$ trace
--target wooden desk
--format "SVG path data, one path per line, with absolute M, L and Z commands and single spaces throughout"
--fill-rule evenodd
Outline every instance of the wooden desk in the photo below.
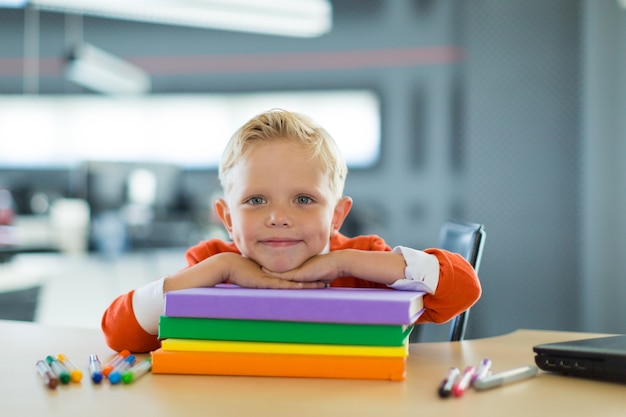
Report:
M 537 377 L 484 392 L 468 390 L 462 398 L 439 399 L 437 389 L 450 366 L 464 367 L 469 364 L 477 364 L 484 358 L 492 359 L 495 372 L 534 363 L 532 346 L 539 343 L 568 340 L 594 335 L 578 333 L 521 330 L 502 336 L 471 341 L 415 344 L 411 345 L 406 382 L 290 378 L 146 375 L 131 385 L 92 384 L 86 372 L 88 354 L 96 353 L 103 361 L 114 353 L 105 346 L 99 330 L 53 327 L 23 322 L 0 321 L 0 414 L 8 416 L 77 416 L 136 417 L 151 416 L 270 416 L 275 417 L 326 416 L 372 416 L 381 417 L 404 416 L 522 416 L 535 415 L 602 416 L 626 416 L 626 385 L 584 380 L 541 372 Z M 82 383 L 60 386 L 55 390 L 46 389 L 35 370 L 36 360 L 62 353 L 86 371 Z

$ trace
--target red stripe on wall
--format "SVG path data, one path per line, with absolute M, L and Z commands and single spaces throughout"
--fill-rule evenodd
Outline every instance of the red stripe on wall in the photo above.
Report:
M 122 57 L 153 75 L 229 74 L 236 73 L 282 72 L 366 69 L 421 66 L 426 65 L 450 64 L 458 62 L 464 57 L 461 48 L 450 46 L 441 46 L 439 47 L 377 49 L 370 50 L 295 53 L 195 56 L 148 56 Z M 23 76 L 24 58 L 0 58 L 0 76 Z M 63 58 L 48 58 L 44 57 L 39 59 L 39 72 L 41 76 L 56 76 L 62 72 Z
M 152 74 L 158 75 L 238 73 L 310 71 L 359 69 L 414 66 L 455 63 L 461 60 L 462 54 L 461 49 L 454 47 L 431 47 L 424 48 L 388 49 L 356 51 L 343 51 L 308 53 L 229 55 L 223 55 L 196 57 L 183 56 L 179 57 L 137 57 L 129 60 Z

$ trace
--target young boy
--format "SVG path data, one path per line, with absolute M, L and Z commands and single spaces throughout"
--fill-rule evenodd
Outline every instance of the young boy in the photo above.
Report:
M 445 322 L 473 305 L 480 296 L 481 288 L 473 268 L 459 255 L 436 249 L 420 251 L 404 247 L 391 248 L 378 236 L 347 237 L 338 232 L 352 206 L 351 198 L 342 196 L 347 169 L 339 149 L 326 131 L 305 116 L 281 110 L 272 110 L 252 118 L 233 135 L 224 152 L 219 169 L 219 176 L 225 197 L 215 202 L 215 209 L 233 242 L 226 242 L 215 239 L 202 242 L 187 251 L 189 267 L 119 297 L 106 309 L 102 319 L 102 327 L 107 344 L 116 351 L 126 349 L 136 352 L 147 352 L 159 347 L 158 322 L 163 310 L 165 292 L 192 287 L 209 287 L 227 281 L 242 287 L 319 289 L 327 285 L 342 287 L 373 287 L 425 291 L 424 303 L 425 311 L 418 322 Z

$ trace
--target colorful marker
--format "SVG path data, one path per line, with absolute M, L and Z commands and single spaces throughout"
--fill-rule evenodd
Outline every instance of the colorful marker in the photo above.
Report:
M 473 385 L 476 380 L 480 379 L 485 377 L 490 373 L 492 364 L 491 360 L 487 359 L 483 359 L 478 367 L 471 380 L 472 384 Z
M 128 384 L 134 381 L 147 373 L 151 370 L 152 365 L 151 361 L 151 357 L 148 357 L 142 361 L 138 364 L 123 372 L 122 376 L 122 380 L 124 384 Z
M 530 365 L 495 374 L 476 380 L 473 387 L 479 390 L 484 390 L 494 388 L 506 384 L 514 382 L 533 377 L 538 373 L 538 368 L 534 366 Z
M 47 364 L 49 365 L 53 372 L 58 378 L 62 384 L 67 384 L 70 380 L 70 375 L 66 368 L 62 365 L 52 356 L 47 356 L 46 359 Z
M 475 372 L 475 366 L 467 366 L 464 371 L 463 374 L 457 383 L 453 385 L 452 391 L 455 397 L 459 397 L 463 395 L 463 394 L 470 385 L 472 377 Z
M 37 360 L 36 367 L 40 376 L 42 377 L 47 387 L 51 389 L 55 389 L 59 383 L 59 379 L 55 375 L 50 367 L 46 362 L 42 360 Z
M 80 382 L 82 378 L 83 374 L 81 370 L 71 361 L 63 354 L 58 354 L 57 359 L 60 363 L 66 367 L 70 374 L 70 378 L 72 382 Z
M 124 361 L 125 358 L 131 354 L 128 350 L 123 350 L 114 356 L 111 360 L 102 370 L 104 377 L 108 377 L 115 367 Z
M 91 377 L 92 381 L 97 384 L 101 382 L 103 378 L 102 367 L 99 359 L 97 355 L 93 354 L 89 356 L 89 370 Z
M 128 355 L 122 362 L 114 368 L 108 376 L 109 382 L 114 385 L 118 384 L 121 381 L 123 373 L 134 365 L 135 359 L 135 355 Z
M 450 368 L 446 377 L 441 384 L 439 388 L 438 393 L 441 398 L 445 398 L 449 397 L 452 391 L 452 387 L 453 387 L 457 379 L 460 374 L 460 370 L 455 367 Z

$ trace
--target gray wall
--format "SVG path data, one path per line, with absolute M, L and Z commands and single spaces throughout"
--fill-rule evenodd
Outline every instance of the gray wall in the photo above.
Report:
M 516 328 L 575 329 L 578 325 L 580 266 L 580 154 L 580 42 L 581 36 L 579 3 L 572 1 L 520 1 L 516 2 L 476 1 L 467 9 L 467 109 L 468 165 L 467 188 L 473 191 L 468 203 L 470 217 L 485 219 L 488 235 L 482 268 L 485 295 L 472 314 L 472 330 L 482 325 L 498 333 Z
M 581 185 L 583 207 L 581 245 L 583 252 L 581 270 L 584 278 L 582 282 L 583 316 L 582 324 L 584 329 L 597 331 L 626 333 L 626 307 L 622 301 L 626 291 L 626 189 L 626 117 L 626 10 L 617 8 L 615 2 L 606 1 L 598 2 L 587 1 L 584 8 L 584 64 L 582 121 L 583 125 L 582 164 L 583 180 Z
M 618 255 L 625 245 L 624 196 L 624 124 L 616 115 L 624 112 L 624 13 L 613 0 L 524 0 L 514 1 L 482 0 L 356 1 L 338 0 L 334 2 L 334 30 L 329 34 L 317 39 L 294 39 L 84 18 L 80 20 L 50 13 L 39 13 L 39 73 L 24 76 L 21 64 L 24 51 L 24 13 L 16 10 L 0 10 L 0 94 L 58 94 L 83 92 L 61 78 L 62 58 L 68 44 L 80 38 L 132 61 L 152 73 L 155 92 L 251 91 L 285 89 L 370 88 L 378 92 L 382 101 L 383 158 L 373 170 L 352 171 L 345 189 L 354 199 L 363 233 L 379 233 L 392 245 L 403 244 L 420 248 L 436 245 L 438 226 L 448 217 L 485 223 L 488 236 L 480 274 L 485 294 L 472 311 L 468 337 L 488 336 L 521 328 L 582 329 L 624 332 L 623 313 L 615 305 L 620 295 L 610 291 L 617 287 L 623 295 L 626 267 Z M 201 194 L 216 180 L 213 172 L 188 173 L 186 187 Z M 364 55 L 362 60 L 343 60 L 357 50 Z M 614 77 L 621 91 L 606 83 L 605 74 Z M 600 233 L 596 227 L 599 214 L 607 221 Z M 611 190 L 597 190 L 594 184 L 608 182 Z M 608 50 L 597 50 L 607 39 L 614 39 Z M 608 155 L 614 164 L 598 173 Z M 442 48 L 443 55 L 431 55 L 432 47 Z M 598 149 L 594 141 L 600 138 L 607 147 Z M 609 241 L 612 252 L 604 254 Z M 612 23 L 607 34 L 606 18 Z M 391 54 L 402 47 L 404 54 Z

